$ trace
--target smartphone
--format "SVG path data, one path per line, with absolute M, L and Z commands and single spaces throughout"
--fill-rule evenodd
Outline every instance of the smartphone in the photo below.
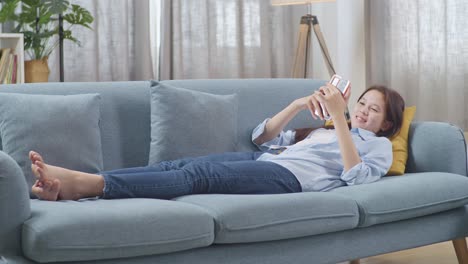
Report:
M 350 86 L 350 81 L 342 78 L 340 75 L 335 74 L 335 75 L 332 76 L 329 82 L 330 83 L 339 89 L 343 95 L 346 94 Z M 329 120 L 331 117 L 325 112 L 324 107 L 322 104 L 320 104 L 323 115 L 325 120 Z M 317 108 L 315 111 L 316 116 L 317 114 L 318 116 L 319 111 Z
M 343 95 L 347 92 L 350 86 L 350 81 L 348 80 L 343 79 L 341 76 L 334 74 L 330 80 L 330 83 L 339 89 Z

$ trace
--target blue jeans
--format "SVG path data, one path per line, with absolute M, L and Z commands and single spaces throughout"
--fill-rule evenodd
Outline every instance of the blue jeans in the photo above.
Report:
M 115 170 L 100 173 L 104 178 L 105 186 L 103 192 L 103 199 L 132 198 L 147 198 L 170 199 L 183 195 L 216 193 L 223 194 L 270 194 L 300 192 L 302 191 L 300 184 L 296 178 L 289 170 L 273 162 L 261 161 L 255 161 L 263 153 L 259 152 L 232 152 L 228 153 L 217 154 L 193 158 L 189 158 L 171 161 L 166 161 L 149 166 Z

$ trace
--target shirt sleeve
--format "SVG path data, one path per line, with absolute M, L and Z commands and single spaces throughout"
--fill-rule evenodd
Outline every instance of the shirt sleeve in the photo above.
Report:
M 252 141 L 260 150 L 265 151 L 266 151 L 272 148 L 282 147 L 292 145 L 294 142 L 295 135 L 295 131 L 291 130 L 286 131 L 281 131 L 279 135 L 271 140 L 260 145 L 257 144 L 253 141 L 258 138 L 264 131 L 267 123 L 271 118 L 267 118 L 254 129 L 252 133 Z
M 378 180 L 387 173 L 391 166 L 393 159 L 392 149 L 392 145 L 390 141 L 386 138 L 382 137 L 383 140 L 373 140 L 370 142 L 369 151 L 365 154 L 360 157 L 362 161 L 347 171 L 342 173 L 340 177 L 347 185 L 355 185 L 369 183 L 374 182 Z

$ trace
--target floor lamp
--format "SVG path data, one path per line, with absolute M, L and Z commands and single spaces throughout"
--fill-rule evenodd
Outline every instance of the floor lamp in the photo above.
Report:
M 271 0 L 271 5 L 288 5 L 309 4 L 309 14 L 302 16 L 300 21 L 298 42 L 295 54 L 293 67 L 292 70 L 292 78 L 307 78 L 308 70 L 309 55 L 311 48 L 311 37 L 312 29 L 317 39 L 321 49 L 322 54 L 324 58 L 327 69 L 331 78 L 336 73 L 329 52 L 318 21 L 317 16 L 311 15 L 311 6 L 313 3 L 324 2 L 333 2 L 336 0 Z M 345 114 L 347 121 L 350 122 L 350 117 L 348 107 L 346 107 Z
M 319 43 L 330 77 L 336 73 L 323 36 L 317 17 L 311 14 L 311 7 L 312 3 L 325 2 L 330 2 L 336 0 L 271 0 L 271 5 L 286 5 L 309 4 L 309 14 L 302 16 L 300 22 L 298 40 L 297 46 L 294 58 L 294 62 L 292 70 L 292 78 L 307 78 L 309 57 L 311 46 L 311 39 L 312 29 Z

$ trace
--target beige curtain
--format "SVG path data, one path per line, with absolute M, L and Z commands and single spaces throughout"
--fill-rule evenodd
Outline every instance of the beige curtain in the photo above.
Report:
M 74 30 L 83 45 L 79 47 L 70 43 L 65 44 L 65 81 L 108 81 L 162 79 L 211 78 L 265 78 L 290 77 L 293 57 L 295 52 L 300 18 L 309 12 L 307 5 L 285 6 L 271 6 L 270 1 L 264 0 L 227 0 L 223 1 L 209 0 L 186 1 L 182 0 L 93 0 L 79 0 L 73 1 L 87 8 L 96 16 L 92 31 L 77 28 Z M 352 81 L 354 94 L 358 95 L 365 85 L 363 46 L 364 32 L 364 0 L 338 0 L 337 2 L 314 4 L 311 12 L 318 17 L 332 58 L 337 70 Z M 313 36 L 309 78 L 328 79 L 328 74 L 317 41 Z M 51 81 L 59 81 L 58 62 L 58 54 L 54 53 L 50 60 L 51 70 Z
M 300 16 L 306 13 L 307 6 L 283 7 L 273 7 L 267 0 L 227 0 L 223 1 L 209 0 L 186 1 L 182 0 L 93 0 L 76 0 L 72 2 L 82 5 L 95 14 L 94 31 L 78 28 L 74 30 L 78 39 L 82 40 L 82 47 L 65 42 L 65 81 L 110 81 L 162 79 L 213 78 L 238 78 L 289 77 L 296 43 L 296 37 Z M 59 63 L 58 52 L 54 52 L 50 59 L 51 74 L 49 81 L 59 81 Z
M 365 29 L 364 22 L 365 0 L 339 0 L 335 2 L 313 4 L 311 10 L 305 5 L 283 6 L 271 6 L 268 0 L 227 0 L 223 1 L 207 0 L 190 1 L 174 0 L 172 1 L 163 1 L 161 41 L 159 72 L 160 79 L 215 78 L 270 78 L 291 77 L 292 65 L 298 39 L 299 23 L 302 16 L 310 12 L 317 16 L 335 67 L 338 73 L 351 80 L 353 87 L 352 103 L 356 98 L 366 87 L 365 52 Z M 308 78 L 325 79 L 329 77 L 316 37 L 312 36 L 312 50 L 310 60 Z
M 457 125 L 464 129 L 468 129 L 468 88 L 466 80 L 468 73 L 468 21 L 466 17 L 468 13 L 468 0 L 369 0 L 367 13 L 369 18 L 368 39 L 368 83 L 383 83 L 401 92 L 408 105 L 417 105 L 416 119 L 449 122 Z
M 174 0 L 165 2 L 162 13 L 163 28 L 161 48 L 160 79 L 216 78 L 255 78 L 286 77 L 290 76 L 292 60 L 296 43 L 296 36 L 300 17 L 307 8 L 291 7 L 273 7 L 268 0 L 226 0 L 222 1 L 212 0 L 202 0 L 194 1 Z
M 83 43 L 81 47 L 65 41 L 64 50 L 64 61 L 65 81 L 113 81 L 136 80 L 146 80 L 154 77 L 152 66 L 149 27 L 149 0 L 97 0 L 93 1 L 85 0 L 75 0 L 71 2 L 87 8 L 94 16 L 93 30 L 74 28 L 74 35 Z M 59 81 L 59 58 L 57 49 L 51 56 L 49 64 L 51 69 L 49 81 Z

